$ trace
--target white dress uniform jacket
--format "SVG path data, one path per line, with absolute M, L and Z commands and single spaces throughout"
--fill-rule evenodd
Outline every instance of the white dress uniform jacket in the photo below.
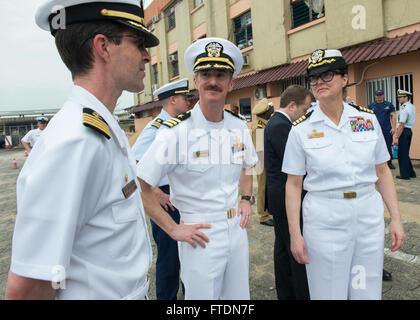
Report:
M 152 124 L 155 124 L 157 119 L 159 119 L 163 122 L 172 118 L 172 116 L 162 108 L 162 110 L 159 115 L 147 124 L 137 139 L 135 143 L 132 148 L 136 161 L 140 161 L 143 156 L 154 140 L 159 128 Z M 165 176 L 160 181 L 157 186 L 164 186 L 169 184 L 167 176 Z
M 404 123 L 404 127 L 407 128 L 413 128 L 415 121 L 416 113 L 416 109 L 414 105 L 409 101 L 408 101 L 401 106 L 399 112 L 399 117 L 398 122 L 400 123 Z
M 26 134 L 21 140 L 26 143 L 30 143 L 32 147 L 34 146 L 43 132 L 43 130 L 41 130 L 38 128 L 34 129 L 33 129 L 27 132 Z
M 309 262 L 306 266 L 311 299 L 381 299 L 384 238 L 384 226 L 382 198 L 373 185 L 377 180 L 375 165 L 387 163 L 389 156 L 379 123 L 374 114 L 363 112 L 343 102 L 344 109 L 338 127 L 322 111 L 320 107 L 314 108 L 310 117 L 293 127 L 288 138 L 282 169 L 285 173 L 301 176 L 307 174 L 304 180 L 304 189 L 308 191 L 302 204 L 303 222 L 303 236 L 305 240 L 307 256 Z
M 127 138 L 112 115 L 105 106 L 90 93 L 81 87 L 74 86 L 68 100 L 61 109 L 53 118 L 22 169 L 17 182 L 17 215 L 12 247 L 11 272 L 25 277 L 61 283 L 57 295 L 57 299 L 145 299 L 148 287 L 147 273 L 152 261 L 152 252 L 145 220 L 139 185 L 135 173 L 135 161 L 130 149 Z M 91 108 L 104 119 L 109 127 L 110 139 L 89 127 L 83 125 L 83 108 Z M 121 190 L 132 180 L 138 188 L 126 198 Z
M 170 200 L 180 212 L 181 218 L 186 224 L 209 223 L 212 228 L 200 230 L 209 237 L 210 241 L 205 249 L 199 246 L 194 249 L 189 243 L 179 243 L 181 275 L 186 291 L 185 299 L 249 299 L 249 256 L 246 230 L 241 229 L 239 225 L 240 217 L 227 218 L 227 211 L 234 208 L 237 213 L 238 203 L 238 184 L 242 169 L 254 167 L 258 160 L 249 131 L 244 121 L 225 111 L 223 121 L 216 123 L 206 121 L 198 102 L 191 111 L 190 117 L 171 128 L 161 127 L 154 141 L 137 166 L 137 175 L 152 186 L 157 185 L 163 176 L 167 175 L 171 186 Z

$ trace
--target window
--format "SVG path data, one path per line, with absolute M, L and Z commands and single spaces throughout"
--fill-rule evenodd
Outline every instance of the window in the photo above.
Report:
M 158 85 L 159 81 L 158 74 L 158 67 L 157 63 L 153 65 L 152 66 L 152 76 L 153 84 L 154 84 Z
M 176 27 L 175 14 L 175 9 L 176 1 L 170 5 L 164 12 L 165 18 L 166 16 L 166 21 L 167 31 L 168 31 Z
M 251 46 L 253 43 L 252 28 L 251 11 L 250 11 L 234 19 L 234 32 L 236 45 L 237 45 L 239 49 L 242 49 Z
M 249 98 L 242 98 L 244 99 L 240 99 L 240 114 L 244 116 L 246 118 L 247 122 L 251 122 L 252 121 L 251 108 L 251 99 Z
M 198 7 L 200 4 L 204 2 L 204 0 L 194 0 L 194 8 Z
M 395 107 L 398 112 L 399 106 L 397 98 L 397 93 L 398 89 L 406 90 L 413 93 L 413 74 L 406 74 L 404 75 L 395 76 L 384 78 L 374 79 L 366 81 L 366 106 L 370 105 L 374 100 L 376 90 L 380 89 L 384 90 L 384 96 L 385 100 L 390 101 Z
M 325 11 L 324 0 L 291 0 L 292 27 L 294 28 L 322 17 L 325 15 Z
M 171 71 L 170 73 L 172 78 L 178 76 L 179 74 L 178 57 L 177 51 L 176 53 L 169 55 L 168 59 L 170 66 Z

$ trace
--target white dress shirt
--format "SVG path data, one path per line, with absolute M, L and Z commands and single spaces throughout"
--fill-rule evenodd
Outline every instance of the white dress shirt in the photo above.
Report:
M 147 274 L 152 261 L 152 251 L 145 220 L 145 216 L 135 171 L 135 161 L 130 149 L 127 138 L 110 112 L 98 99 L 82 87 L 74 86 L 68 100 L 57 114 L 51 120 L 46 131 L 37 143 L 37 147 L 31 152 L 18 178 L 17 185 L 17 215 L 12 246 L 11 272 L 24 277 L 56 282 L 65 280 L 65 287 L 57 291 L 57 299 L 104 299 L 143 298 L 147 292 Z M 97 112 L 108 124 L 111 135 L 109 141 L 105 136 L 83 124 L 83 108 L 90 108 Z M 132 179 L 138 188 L 126 199 L 122 190 Z
M 162 125 L 154 141 L 137 166 L 137 176 L 153 186 L 157 185 L 163 176 L 167 175 L 171 189 L 171 201 L 181 214 L 207 214 L 215 212 L 226 212 L 227 208 L 237 208 L 238 190 L 238 183 L 242 169 L 254 167 L 258 160 L 247 125 L 244 121 L 225 111 L 223 121 L 217 123 L 206 121 L 198 102 L 191 111 L 191 116 L 172 128 L 168 128 Z
M 314 108 L 311 116 L 292 128 L 287 141 L 282 169 L 285 173 L 295 175 L 307 175 L 304 181 L 304 189 L 308 191 L 322 191 L 361 185 L 374 184 L 377 180 L 375 165 L 387 162 L 390 158 L 379 123 L 374 114 L 359 111 L 353 107 L 343 102 L 343 112 L 338 127 L 322 112 L 321 108 Z M 367 126 L 368 130 L 362 129 Z

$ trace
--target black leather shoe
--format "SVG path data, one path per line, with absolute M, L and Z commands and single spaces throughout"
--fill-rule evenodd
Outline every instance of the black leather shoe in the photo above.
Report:
M 394 165 L 392 163 L 388 163 L 388 167 L 393 170 L 394 169 L 396 169 Z
M 411 178 L 407 177 L 396 176 L 397 179 L 408 180 Z
M 270 226 L 274 227 L 274 223 L 272 219 L 269 219 L 269 220 L 262 222 L 259 223 L 262 225 Z
M 412 178 L 416 178 L 416 174 L 417 173 L 413 172 L 410 177 Z
M 390 281 L 392 280 L 392 276 L 391 273 L 390 273 L 384 269 L 383 270 L 383 281 Z

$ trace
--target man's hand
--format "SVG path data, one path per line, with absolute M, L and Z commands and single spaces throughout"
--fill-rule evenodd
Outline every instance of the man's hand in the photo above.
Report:
M 391 246 L 390 248 L 391 252 L 397 251 L 398 249 L 402 247 L 404 240 L 406 236 L 401 222 L 400 220 L 391 220 L 391 222 L 389 228 L 392 240 Z
M 173 212 L 175 209 L 170 201 L 170 197 L 169 195 L 164 193 L 161 189 L 157 187 L 153 187 L 152 190 L 157 199 L 163 208 L 167 211 L 168 211 L 168 206 Z
M 238 216 L 241 215 L 240 225 L 243 229 L 247 228 L 250 222 L 252 213 L 251 205 L 250 201 L 246 200 L 241 200 L 238 206 Z
M 174 240 L 187 242 L 195 248 L 197 242 L 201 247 L 206 248 L 205 242 L 209 242 L 208 237 L 202 232 L 198 229 L 207 228 L 211 228 L 210 224 L 203 224 L 185 225 L 183 221 L 180 221 L 180 223 L 173 231 L 171 236 Z
M 399 142 L 399 140 L 396 136 L 395 138 L 394 136 L 392 144 L 394 146 L 398 146 Z
M 309 264 L 309 262 L 306 255 L 306 247 L 303 236 L 299 235 L 295 235 L 297 236 L 291 236 L 291 251 L 294 258 L 298 263 L 303 264 Z
M 395 130 L 393 127 L 390 131 L 391 136 L 393 136 L 395 132 Z

